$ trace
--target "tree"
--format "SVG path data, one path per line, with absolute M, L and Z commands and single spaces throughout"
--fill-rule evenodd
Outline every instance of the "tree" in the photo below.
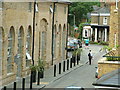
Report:
M 86 2 L 73 2 L 69 7 L 69 12 L 70 14 L 74 14 L 75 16 L 75 24 L 78 26 L 83 18 L 87 18 L 87 13 L 89 13 L 93 11 L 93 5 L 99 5 L 99 3 L 97 2 L 88 2 L 90 3 Z M 69 21 L 70 25 L 74 26 L 73 25 L 74 22 L 73 21 L 73 16 L 69 16 Z

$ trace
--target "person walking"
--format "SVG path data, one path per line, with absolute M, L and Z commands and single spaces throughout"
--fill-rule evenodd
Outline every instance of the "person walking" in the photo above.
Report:
M 88 47 L 89 43 L 89 39 L 86 39 L 85 41 L 86 49 Z
M 88 55 L 89 61 L 89 65 L 91 65 L 91 61 L 93 57 L 92 54 L 91 50 L 90 49 Z

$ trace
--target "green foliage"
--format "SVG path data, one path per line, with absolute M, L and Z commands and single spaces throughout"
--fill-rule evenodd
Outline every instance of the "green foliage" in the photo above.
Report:
M 77 52 L 77 50 L 74 50 L 72 53 L 73 56 L 76 56 Z
M 86 2 L 73 2 L 69 7 L 69 12 L 70 14 L 74 14 L 75 15 L 76 23 L 77 27 L 81 22 L 81 21 L 83 18 L 87 18 L 87 13 L 89 13 L 93 11 L 93 7 L 91 6 L 96 5 L 98 5 L 98 2 L 88 2 L 90 3 Z M 73 15 L 69 16 L 69 21 L 70 25 L 73 25 L 74 21 L 73 23 L 73 16 L 71 16 Z
M 36 71 L 37 69 L 37 65 L 30 65 L 30 70 L 32 71 Z
M 45 65 L 45 61 L 39 58 L 38 63 L 37 69 L 39 72 L 43 72 L 44 70 Z
M 107 57 L 107 61 L 120 61 L 120 58 L 117 58 Z
M 120 46 L 120 45 L 116 45 L 116 48 L 119 48 Z
M 82 50 L 80 47 L 79 50 L 78 48 L 76 52 L 79 56 L 81 54 Z
M 107 49 L 108 51 L 112 50 L 112 48 L 108 46 L 105 46 L 104 45 L 103 50 Z
M 98 42 L 91 41 L 88 43 L 93 44 L 98 44 Z
M 109 43 L 107 42 L 102 41 L 98 44 L 103 45 L 109 45 Z

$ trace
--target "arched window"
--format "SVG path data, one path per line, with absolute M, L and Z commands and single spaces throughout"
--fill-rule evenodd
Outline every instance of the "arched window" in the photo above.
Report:
M 46 32 L 44 30 L 42 33 L 42 56 L 41 54 L 42 58 L 42 59 L 46 59 Z
M 17 54 L 14 61 L 15 61 L 15 62 L 17 66 L 17 76 L 20 77 L 21 75 L 22 64 L 23 50 L 23 45 L 24 45 L 23 41 L 24 43 L 23 39 L 24 37 L 23 28 L 22 25 L 18 31 L 18 35 L 17 33 L 18 37 L 18 47 Z
M 40 45 L 41 49 L 41 57 L 40 58 L 44 60 L 46 60 L 47 54 L 46 56 L 47 48 L 47 26 L 48 24 L 46 19 L 42 19 L 40 22 L 40 27 L 41 25 L 40 29 L 41 27 L 41 36 L 40 34 L 41 38 L 40 36 L 41 41 L 40 39 L 41 45 L 41 47 Z
M 52 57 L 56 58 L 56 35 L 57 29 L 55 24 L 54 28 L 54 32 L 53 39 L 53 50 L 54 56 Z
M 3 36 L 3 31 L 1 27 L 0 30 L 0 76 L 2 76 L 2 72 L 1 74 L 2 70 L 2 57 L 3 45 L 3 41 L 4 37 Z
M 63 27 L 62 38 L 62 59 L 65 59 L 65 53 L 66 41 L 66 28 L 65 23 Z
M 31 55 L 31 28 L 30 25 L 27 31 L 27 35 L 26 40 L 27 38 L 26 43 L 26 67 L 30 66 L 31 62 L 31 58 L 32 60 Z
M 62 32 L 61 27 L 61 23 L 59 26 L 59 52 L 58 57 L 61 57 L 61 30 Z
M 8 35 L 8 43 L 7 56 L 7 73 L 9 73 L 13 72 L 12 69 L 12 62 L 13 60 L 12 61 L 13 57 L 12 59 L 13 55 L 14 41 L 14 35 L 13 37 L 14 33 L 14 29 L 15 28 L 11 27 Z

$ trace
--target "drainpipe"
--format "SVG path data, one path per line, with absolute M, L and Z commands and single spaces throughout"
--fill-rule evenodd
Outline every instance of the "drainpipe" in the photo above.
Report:
M 68 55 L 67 49 L 68 37 L 68 32 L 69 28 L 68 30 L 69 26 L 68 28 L 68 22 L 69 10 L 69 6 L 68 4 L 68 9 L 67 22 L 67 29 L 66 42 L 66 60 L 68 58 L 67 54 Z
M 35 9 L 36 1 L 36 0 L 34 2 L 34 6 L 33 11 L 34 9 L 33 14 L 33 39 L 32 52 L 32 62 L 34 66 L 34 42 L 35 30 L 35 11 L 36 7 Z
M 53 49 L 54 51 L 53 47 L 54 49 L 53 45 L 54 47 L 54 18 L 55 6 L 56 2 L 52 2 L 54 3 L 53 6 L 53 10 L 52 23 L 52 52 L 51 50 L 52 56 L 52 66 L 53 64 L 54 53 Z

